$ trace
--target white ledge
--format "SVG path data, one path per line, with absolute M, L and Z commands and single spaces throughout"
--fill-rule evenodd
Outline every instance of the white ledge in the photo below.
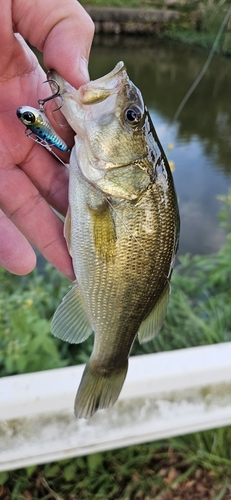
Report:
M 9 377 L 0 379 L 0 471 L 9 470 L 22 467 L 95 452 L 140 443 L 231 424 L 231 342 L 215 345 L 191 348 L 130 358 L 128 374 L 118 402 L 112 408 L 99 411 L 89 420 L 75 418 L 73 410 L 74 398 L 82 375 L 83 365 Z

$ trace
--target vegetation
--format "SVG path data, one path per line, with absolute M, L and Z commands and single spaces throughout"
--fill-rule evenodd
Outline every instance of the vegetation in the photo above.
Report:
M 227 13 L 231 7 L 231 0 L 169 0 L 130 0 L 129 4 L 124 0 L 81 0 L 82 6 L 109 7 L 128 7 L 142 8 L 173 9 L 179 11 L 181 15 L 178 20 L 172 22 L 163 27 L 161 31 L 161 36 L 166 36 L 174 40 L 178 40 L 188 44 L 197 45 L 207 49 L 211 48 L 215 40 L 217 34 L 224 20 Z M 216 51 L 220 53 L 231 54 L 231 44 L 230 21 L 227 20 L 226 25 L 216 47 Z
M 33 466 L 23 470 L 0 474 L 0 481 L 4 478 L 4 486 L 0 487 L 0 498 L 7 500 L 34 500 L 39 498 L 45 500 L 171 500 L 175 498 L 185 500 L 230 500 L 228 496 L 231 462 L 230 446 L 231 428 L 195 434 L 187 437 L 169 440 L 161 443 L 152 443 L 96 454 L 37 467 Z
M 128 500 L 156 498 L 160 500 L 183 499 L 228 499 L 231 465 L 231 427 L 224 428 L 129 448 L 101 453 L 37 467 L 31 467 L 18 471 L 0 473 L 0 499 L 8 500 L 33 500 L 37 498 L 62 500 L 95 499 L 103 500 L 112 499 Z M 50 320 L 54 311 L 67 289 L 69 282 L 48 264 L 42 275 L 35 271 L 27 277 L 12 276 L 1 268 L 0 272 L 0 376 L 46 369 L 85 362 L 91 354 L 92 339 L 79 346 L 71 346 L 52 337 L 50 331 Z M 231 309 L 230 305 L 231 273 L 230 263 L 231 247 L 231 195 L 221 198 L 223 205 L 219 222 L 228 231 L 226 243 L 217 254 L 209 256 L 183 256 L 173 275 L 171 299 L 167 316 L 162 332 L 155 340 L 140 347 L 137 341 L 132 354 L 138 354 L 227 341 L 231 341 Z
M 151 7 L 146 2 L 138 0 L 129 0 L 129 6 L 127 1 L 125 0 L 81 0 L 80 3 L 84 6 L 106 7 L 121 7 L 119 8 L 126 7 L 136 8 L 141 7 Z
M 228 0 L 200 0 L 196 2 L 184 2 L 185 8 L 178 23 L 172 23 L 171 26 L 166 28 L 166 35 L 170 38 L 191 44 L 198 45 L 209 50 L 213 45 L 217 35 L 223 24 L 221 35 L 216 45 L 216 52 L 231 55 L 230 17 L 226 18 L 227 13 L 231 14 L 231 2 Z M 188 13 L 186 8 L 188 5 Z

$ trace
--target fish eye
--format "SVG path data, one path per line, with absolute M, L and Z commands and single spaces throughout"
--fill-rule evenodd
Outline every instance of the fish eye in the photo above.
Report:
M 28 111 L 27 111 L 22 114 L 23 121 L 24 120 L 29 124 L 33 124 L 35 121 L 35 116 L 32 112 Z
M 125 121 L 132 125 L 134 125 L 138 124 L 142 116 L 140 109 L 136 106 L 131 106 L 125 110 L 125 115 L 124 113 L 125 119 Z

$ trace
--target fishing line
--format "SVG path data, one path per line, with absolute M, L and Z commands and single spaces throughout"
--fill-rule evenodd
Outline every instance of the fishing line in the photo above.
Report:
M 68 168 L 68 164 L 67 164 L 55 153 L 51 147 L 47 142 L 45 139 L 40 139 L 40 138 L 36 136 L 36 138 L 32 137 L 32 134 L 26 134 L 28 138 L 29 138 L 35 142 L 43 147 L 50 153 L 61 163 L 67 168 Z
M 210 51 L 209 55 L 202 69 L 194 82 L 188 91 L 178 107 L 176 112 L 173 118 L 173 123 L 176 121 L 185 105 L 188 100 L 206 72 L 210 64 L 213 57 L 219 41 L 225 27 L 231 14 L 231 7 L 230 7 L 225 17 L 224 18 L 222 23 L 217 34 L 212 47 Z

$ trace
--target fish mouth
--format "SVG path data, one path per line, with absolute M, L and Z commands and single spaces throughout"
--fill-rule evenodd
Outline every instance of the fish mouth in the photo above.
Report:
M 61 111 L 69 124 L 76 134 L 76 143 L 80 148 L 80 143 L 84 145 L 84 149 L 89 161 L 89 165 L 94 165 L 94 169 L 101 170 L 117 168 L 128 165 L 124 160 L 118 160 L 117 154 L 113 154 L 115 158 L 115 162 L 109 158 L 107 146 L 104 147 L 103 141 L 100 133 L 93 132 L 96 130 L 107 130 L 111 123 L 119 121 L 122 111 L 130 102 L 132 93 L 133 100 L 137 93 L 139 98 L 139 92 L 129 79 L 126 68 L 123 61 L 119 61 L 116 65 L 113 70 L 104 76 L 89 82 L 79 88 L 78 90 L 73 87 L 55 72 L 53 71 L 49 73 L 50 85 L 53 91 L 57 92 L 57 86 L 54 81 L 59 85 L 61 100 Z
M 78 90 L 73 87 L 61 77 L 53 70 L 49 70 L 48 77 L 52 91 L 57 92 L 57 87 L 52 80 L 54 80 L 58 85 L 60 90 L 60 94 L 64 99 L 71 98 L 81 105 L 89 105 L 98 103 L 103 101 L 112 94 L 116 94 L 126 83 L 128 78 L 126 68 L 123 61 L 120 61 L 110 73 L 93 81 L 91 81 L 80 87 Z
M 93 82 L 90 82 L 80 88 L 78 92 L 79 94 L 78 99 L 79 103 L 83 105 L 94 104 L 104 101 L 109 96 L 118 92 L 125 82 L 127 77 L 126 67 L 122 61 L 120 61 L 111 72 L 104 76 L 98 79 Z

